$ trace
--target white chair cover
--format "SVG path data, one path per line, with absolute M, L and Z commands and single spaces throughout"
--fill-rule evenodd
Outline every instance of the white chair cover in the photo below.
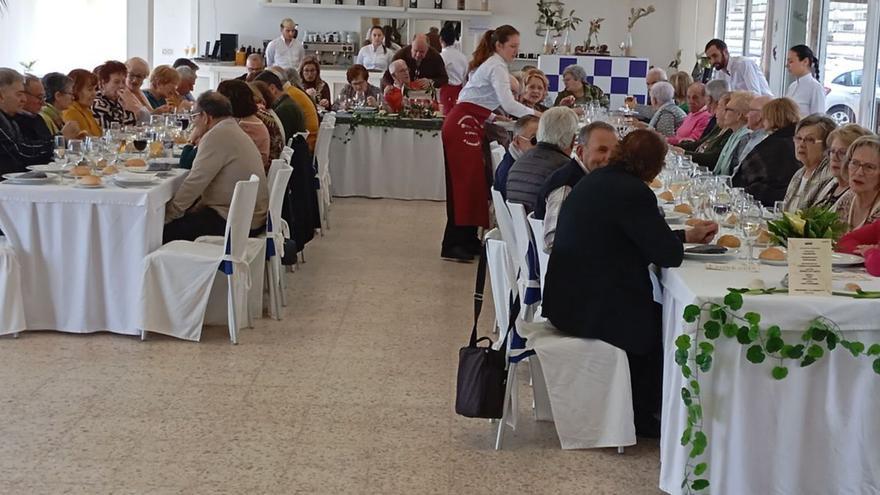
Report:
M 0 335 L 12 334 L 17 333 L 26 329 L 26 322 L 21 287 L 21 268 L 14 250 L 4 237 L 0 237 Z
M 493 229 L 485 234 L 487 262 L 495 310 L 496 328 L 499 334 L 499 339 L 495 342 L 496 350 L 500 345 L 506 333 L 509 320 L 509 298 L 516 285 L 516 276 L 507 253 L 507 245 L 502 239 L 498 229 Z
M 492 161 L 492 169 L 494 174 L 505 155 L 506 151 L 503 146 L 496 141 L 490 142 L 490 149 Z
M 231 280 L 232 288 L 228 294 L 228 322 L 232 341 L 237 342 L 237 332 L 240 327 L 250 286 L 250 273 L 246 259 L 247 241 L 257 195 L 259 178 L 253 174 L 249 181 L 241 181 L 236 184 L 228 216 L 223 245 L 182 241 L 174 241 L 163 246 L 144 259 L 144 278 L 141 302 L 140 329 L 145 332 L 156 332 L 187 340 L 199 341 L 208 302 L 215 277 L 225 274 Z
M 329 161 L 330 147 L 335 127 L 336 115 L 332 113 L 325 114 L 319 129 L 315 150 L 315 158 L 317 165 L 317 175 L 319 182 L 318 200 L 321 225 L 321 229 L 329 228 L 328 210 L 331 200 L 331 183 L 329 167 Z
M 548 322 L 529 323 L 520 321 L 519 331 L 527 340 L 527 348 L 535 350 L 540 361 L 551 405 L 553 419 L 562 449 L 578 449 L 631 446 L 636 443 L 629 369 L 626 353 L 620 349 L 602 341 L 569 336 L 561 333 Z
M 534 218 L 534 213 L 529 213 L 528 218 L 529 225 L 531 229 L 533 240 L 534 240 L 539 262 L 540 278 L 540 282 L 543 295 L 544 282 L 549 260 L 549 253 L 546 253 L 543 248 L 544 220 Z
M 532 271 L 529 264 L 529 250 L 534 244 L 530 227 L 529 228 L 525 207 L 521 204 L 507 202 L 507 206 L 510 213 L 513 233 L 516 244 L 516 251 L 512 253 L 513 258 L 519 261 L 519 268 L 518 285 L 522 304 L 523 318 L 527 321 L 532 321 L 536 319 L 541 319 L 539 309 L 541 292 L 539 270 L 532 277 Z M 533 262 L 538 259 L 533 258 Z

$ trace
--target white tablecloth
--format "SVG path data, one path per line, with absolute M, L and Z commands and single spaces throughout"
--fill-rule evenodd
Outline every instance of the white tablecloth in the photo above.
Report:
M 137 318 L 144 256 L 161 245 L 165 206 L 185 176 L 185 171 L 174 171 L 178 174 L 151 188 L 121 188 L 109 184 L 103 189 L 79 189 L 67 184 L 32 186 L 0 184 L 0 225 L 17 254 L 22 272 L 22 289 L 28 330 L 55 330 L 76 333 L 104 331 L 137 336 Z
M 880 493 L 880 419 L 880 377 L 873 372 L 871 359 L 854 357 L 844 349 L 834 350 L 807 369 L 789 365 L 789 377 L 777 382 L 770 375 L 774 360 L 757 365 L 746 361 L 747 347 L 723 336 L 715 341 L 716 350 L 711 372 L 700 375 L 702 404 L 704 412 L 703 428 L 710 444 L 702 459 L 709 464 L 710 494 L 786 494 L 809 495 Z M 660 487 L 668 493 L 679 493 L 689 450 L 678 443 L 686 423 L 686 412 L 679 393 L 683 383 L 679 368 L 674 362 L 674 339 L 684 331 L 683 308 L 688 304 L 724 297 L 728 287 L 747 287 L 756 277 L 764 280 L 767 287 L 779 286 L 786 268 L 762 266 L 760 273 L 707 271 L 703 264 L 686 261 L 681 268 L 664 270 L 664 399 L 662 412 L 661 467 Z M 835 297 L 796 297 L 784 295 L 746 296 L 744 311 L 756 311 L 763 316 L 762 325 L 779 324 L 786 342 L 797 341 L 810 320 L 822 315 L 838 323 L 847 337 L 870 344 L 880 341 L 880 301 Z M 857 282 L 866 290 L 880 290 L 880 279 Z
M 333 196 L 357 196 L 413 200 L 445 200 L 445 177 L 443 149 L 439 130 L 418 130 L 397 128 L 358 126 L 352 135 L 346 136 L 350 125 L 338 121 L 330 147 L 330 171 Z

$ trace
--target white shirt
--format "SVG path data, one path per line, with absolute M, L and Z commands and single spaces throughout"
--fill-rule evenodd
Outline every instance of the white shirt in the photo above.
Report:
M 280 66 L 286 69 L 294 68 L 299 71 L 304 55 L 304 51 L 301 43 L 297 39 L 292 40 L 290 44 L 286 43 L 282 35 L 268 43 L 266 50 L 266 61 L 267 67 Z
M 573 188 L 567 185 L 563 185 L 549 193 L 546 200 L 543 237 L 543 249 L 545 253 L 550 254 L 552 250 L 555 239 L 556 228 L 560 211 L 563 203 L 567 198 Z M 580 166 L 586 175 L 591 172 L 576 154 L 573 154 L 573 158 Z
M 376 48 L 371 44 L 361 47 L 357 56 L 356 63 L 365 66 L 367 70 L 385 71 L 388 67 L 393 56 L 394 52 L 383 45 Z
M 460 50 L 452 46 L 449 46 L 442 49 L 441 56 L 443 58 L 449 79 L 449 85 L 460 86 L 465 83 L 467 77 L 469 64 L 467 56 L 463 54 Z
M 718 79 L 728 81 L 730 91 L 750 91 L 754 93 L 762 95 L 773 96 L 768 83 L 760 69 L 752 60 L 741 57 L 730 57 L 726 69 L 716 70 L 713 79 Z
M 493 111 L 500 107 L 509 114 L 516 117 L 535 114 L 534 110 L 516 101 L 511 91 L 510 84 L 510 76 L 507 64 L 499 54 L 494 54 L 482 64 L 473 72 L 459 95 L 458 103 L 471 103 Z
M 814 78 L 812 74 L 808 74 L 798 78 L 790 84 L 786 92 L 785 96 L 795 101 L 798 105 L 802 117 L 816 113 L 825 114 L 825 92 L 821 83 Z

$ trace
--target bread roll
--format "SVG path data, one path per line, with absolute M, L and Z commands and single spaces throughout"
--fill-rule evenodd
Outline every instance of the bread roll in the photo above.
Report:
M 764 260 L 779 261 L 785 261 L 786 257 L 785 253 L 780 249 L 775 247 L 771 247 L 764 250 L 760 253 L 759 258 Z
M 684 214 L 691 215 L 693 212 L 693 208 L 689 205 L 685 203 L 681 203 L 683 204 L 676 205 L 673 209 L 673 211 Z
M 663 182 L 659 179 L 655 177 L 650 184 L 651 189 L 659 189 L 663 187 Z
M 70 174 L 77 177 L 87 176 L 91 174 L 91 170 L 90 167 L 83 165 L 79 165 L 74 167 L 70 170 Z
M 756 239 L 756 243 L 761 244 L 769 244 L 771 241 L 770 233 L 766 230 L 765 229 L 761 229 Z
M 862 290 L 862 289 L 858 284 L 854 283 L 847 283 L 844 288 L 848 291 L 857 292 Z
M 118 169 L 115 165 L 112 165 L 105 167 L 102 171 L 104 175 L 112 175 L 118 173 Z
M 673 201 L 674 199 L 673 193 L 667 190 L 659 194 L 659 198 L 665 201 Z
M 87 175 L 80 178 L 78 184 L 91 186 L 95 185 L 99 185 L 103 183 L 100 178 L 96 176 L 91 175 Z
M 137 158 L 134 158 L 126 160 L 125 166 L 127 167 L 136 168 L 146 167 L 146 163 L 143 159 Z
M 720 236 L 717 241 L 717 245 L 729 248 L 738 248 L 741 246 L 741 242 L 736 236 L 728 234 Z
M 729 225 L 734 225 L 738 222 L 738 218 L 736 214 L 732 213 L 725 219 L 725 223 Z

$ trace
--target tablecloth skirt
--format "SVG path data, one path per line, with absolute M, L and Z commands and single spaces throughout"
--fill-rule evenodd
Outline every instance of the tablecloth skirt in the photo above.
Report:
M 26 329 L 26 324 L 23 301 L 21 293 L 21 269 L 17 258 L 13 249 L 4 238 L 0 237 L 0 335 L 16 333 Z

